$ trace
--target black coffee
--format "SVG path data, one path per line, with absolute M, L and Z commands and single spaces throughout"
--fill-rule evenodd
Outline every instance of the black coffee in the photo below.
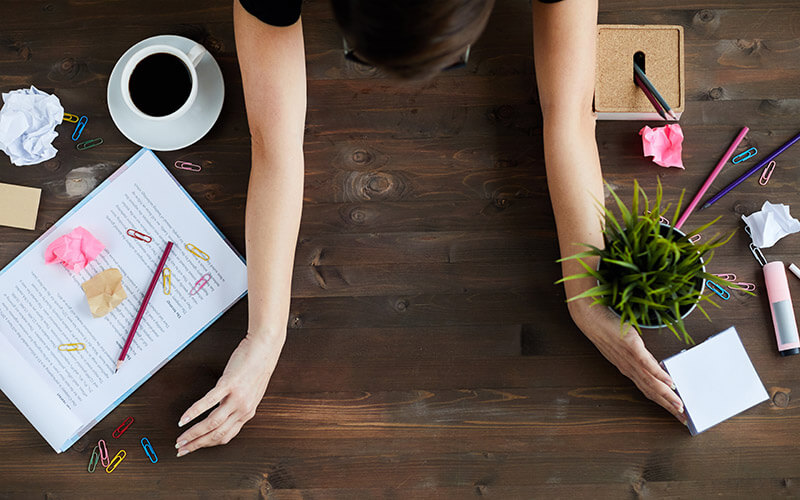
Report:
M 155 53 L 144 58 L 136 66 L 132 72 L 129 81 L 129 89 L 132 100 L 136 107 L 145 114 L 155 117 L 160 117 L 168 115 L 178 110 L 186 101 L 190 94 L 192 86 L 191 74 L 181 59 L 169 53 Z

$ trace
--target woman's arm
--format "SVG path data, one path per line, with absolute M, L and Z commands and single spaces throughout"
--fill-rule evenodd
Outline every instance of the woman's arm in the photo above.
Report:
M 547 179 L 556 222 L 561 256 L 570 256 L 582 250 L 578 242 L 603 247 L 602 222 L 597 204 L 604 200 L 603 182 L 595 136 L 595 118 L 592 112 L 592 102 L 594 90 L 597 28 L 597 0 L 567 0 L 554 4 L 544 4 L 534 0 L 533 7 L 535 69 L 544 123 L 544 142 Z M 591 298 L 569 302 L 569 311 L 576 324 L 604 355 L 648 397 L 685 422 L 681 400 L 671 389 L 672 381 L 644 345 L 640 337 L 633 328 L 628 328 L 624 337 L 620 335 L 619 320 L 602 307 L 590 307 Z M 593 286 L 591 279 L 565 281 L 566 297 L 572 297 Z M 565 276 L 584 272 L 575 259 L 562 263 L 562 271 Z
M 178 437 L 176 447 L 180 456 L 200 448 L 227 443 L 238 433 L 244 423 L 253 417 L 276 365 L 285 339 L 289 311 L 292 271 L 302 206 L 304 164 L 303 159 L 303 141 L 306 107 L 306 82 L 304 49 L 301 22 L 280 28 L 265 24 L 253 17 L 234 0 L 234 25 L 252 145 L 252 162 L 248 192 L 245 227 L 248 268 L 248 289 L 249 319 L 247 335 L 232 354 L 222 376 L 214 388 L 188 409 L 180 419 L 180 427 L 219 403 L 208 416 Z

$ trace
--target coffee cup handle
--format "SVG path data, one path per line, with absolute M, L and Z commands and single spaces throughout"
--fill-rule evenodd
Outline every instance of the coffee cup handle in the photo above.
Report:
M 189 52 L 187 55 L 193 66 L 197 66 L 206 51 L 205 47 L 201 44 L 196 44 Z

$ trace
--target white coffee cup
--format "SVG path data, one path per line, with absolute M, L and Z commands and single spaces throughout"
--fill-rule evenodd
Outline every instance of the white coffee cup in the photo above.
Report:
M 195 44 L 187 53 L 182 50 L 171 45 L 162 44 L 143 47 L 133 54 L 123 68 L 121 75 L 121 85 L 122 97 L 125 104 L 131 111 L 142 119 L 154 121 L 164 121 L 176 119 L 186 113 L 191 107 L 197 97 L 198 89 L 197 65 L 205 54 L 207 50 L 200 44 Z M 181 60 L 190 74 L 191 88 L 189 95 L 183 105 L 174 112 L 164 116 L 152 116 L 141 111 L 134 103 L 131 97 L 129 85 L 131 75 L 138 64 L 147 57 L 158 53 L 166 53 L 174 56 Z

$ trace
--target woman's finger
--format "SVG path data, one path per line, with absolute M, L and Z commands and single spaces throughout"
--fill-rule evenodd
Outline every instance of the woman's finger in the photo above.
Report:
M 176 448 L 182 448 L 196 440 L 208 434 L 216 431 L 223 426 L 230 420 L 230 416 L 234 413 L 235 409 L 232 405 L 223 404 L 214 410 L 204 419 L 200 422 L 196 424 L 178 437 L 176 441 Z
M 227 390 L 218 384 L 213 388 L 202 398 L 193 404 L 180 418 L 178 425 L 180 427 L 191 421 L 221 401 L 227 393 Z
M 201 448 L 227 444 L 231 439 L 237 435 L 244 423 L 243 421 L 235 418 L 231 415 L 226 419 L 224 423 L 211 431 L 201 436 L 196 439 L 185 444 L 178 448 L 177 457 L 183 456 L 196 450 Z

